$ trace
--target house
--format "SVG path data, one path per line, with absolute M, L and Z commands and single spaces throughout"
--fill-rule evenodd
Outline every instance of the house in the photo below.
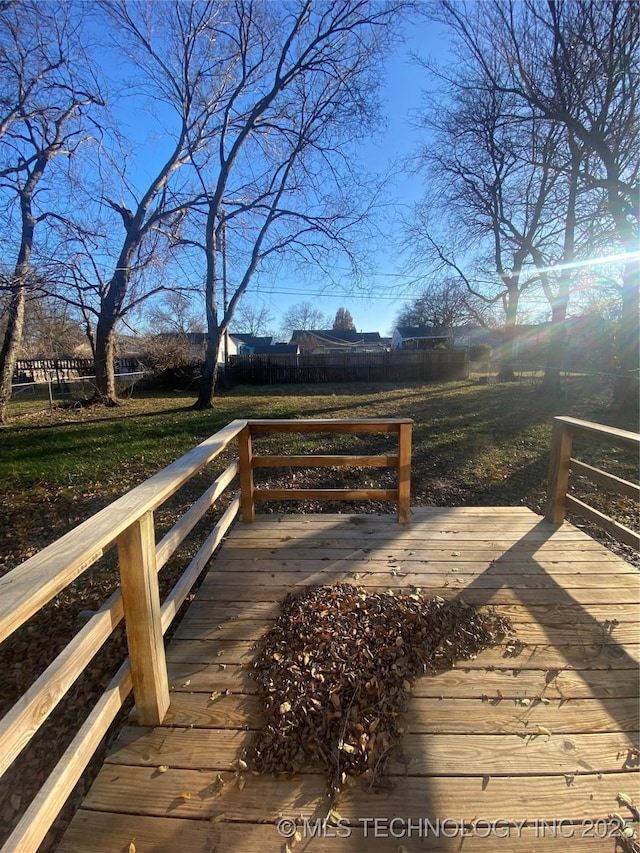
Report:
M 545 358 L 549 340 L 550 326 L 548 322 L 533 324 L 516 324 L 512 331 L 512 344 L 505 335 L 505 326 L 493 329 L 469 325 L 452 328 L 453 344 L 454 348 L 467 348 L 477 344 L 488 344 L 492 349 L 492 360 L 497 361 L 508 360 L 512 358 L 522 361 L 530 360 L 537 363 Z
M 276 343 L 269 346 L 256 346 L 253 350 L 252 355 L 258 355 L 270 356 L 279 355 L 298 355 L 300 350 L 297 344 Z
M 221 344 L 218 359 L 219 364 L 224 364 L 229 357 L 237 355 L 248 355 L 253 353 L 258 349 L 262 350 L 266 349 L 270 351 L 273 341 L 273 336 L 257 336 L 246 333 L 229 332 Z M 188 348 L 189 354 L 194 362 L 203 362 L 206 355 L 208 335 L 204 332 L 194 332 L 184 333 L 166 332 L 154 336 L 160 341 L 178 341 Z
M 391 345 L 392 349 L 405 351 L 433 349 L 436 345 L 440 344 L 451 345 L 452 341 L 452 333 L 450 329 L 441 328 L 432 326 L 404 326 L 395 328 L 391 341 Z
M 494 351 L 501 347 L 503 340 L 503 334 L 498 330 L 469 324 L 453 327 L 450 330 L 453 340 L 453 344 L 454 348 L 467 348 L 477 344 L 485 344 L 492 347 Z
M 290 344 L 299 346 L 301 352 L 317 354 L 324 353 L 349 352 L 374 352 L 384 350 L 385 345 L 383 340 L 378 332 L 359 332 L 355 330 L 332 330 L 294 330 L 291 337 Z
M 273 336 L 256 336 L 251 334 L 231 332 L 229 334 L 229 355 L 248 355 L 254 353 L 256 348 L 270 347 L 273 343 Z
M 459 326 L 451 329 L 454 348 L 467 348 L 477 344 L 488 344 L 492 349 L 492 359 L 496 361 L 507 360 L 513 358 L 520 360 L 531 359 L 537 361 L 544 358 L 549 338 L 549 323 L 540 323 L 536 324 L 517 324 L 513 327 L 512 338 L 512 346 L 506 339 L 504 326 L 494 329 L 470 325 Z

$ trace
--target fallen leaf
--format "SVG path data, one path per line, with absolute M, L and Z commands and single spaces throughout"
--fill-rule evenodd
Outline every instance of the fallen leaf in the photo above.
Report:
M 629 808 L 636 813 L 638 813 L 638 809 L 635 804 L 631 797 L 625 793 L 620 792 L 616 795 L 618 800 Z

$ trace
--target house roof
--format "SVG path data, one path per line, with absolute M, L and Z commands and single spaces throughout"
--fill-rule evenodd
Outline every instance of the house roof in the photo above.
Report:
M 273 336 L 259 336 L 243 333 L 230 332 L 230 336 L 236 341 L 246 346 L 254 348 L 257 347 L 266 347 L 270 346 L 273 340 Z
M 359 332 L 355 330 L 294 330 L 291 337 L 291 343 L 307 343 L 314 338 L 316 343 L 324 345 L 343 346 L 369 344 L 380 344 L 381 340 L 379 332 Z
M 440 327 L 430 326 L 400 326 L 396 328 L 398 335 L 404 340 L 413 339 L 423 339 L 446 338 L 451 337 L 451 330 Z
M 297 354 L 299 349 L 296 344 L 287 344 L 280 343 L 269 346 L 258 346 L 253 349 L 253 355 L 265 355 L 288 354 Z

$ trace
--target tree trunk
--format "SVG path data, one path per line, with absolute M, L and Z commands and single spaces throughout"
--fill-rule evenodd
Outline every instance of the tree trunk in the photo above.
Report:
M 22 340 L 28 279 L 30 271 L 30 262 L 36 222 L 32 214 L 31 206 L 34 189 L 46 165 L 46 158 L 40 157 L 34 170 L 20 194 L 21 222 L 21 240 L 14 275 L 12 293 L 8 311 L 7 325 L 0 355 L 0 423 L 6 423 L 8 403 L 12 392 L 12 380 L 19 348 Z
M 220 328 L 216 328 L 216 330 L 209 330 L 206 355 L 200 385 L 198 397 L 193 408 L 200 410 L 209 409 L 213 407 L 212 403 L 218 371 L 218 358 L 222 336 Z
M 23 283 L 16 287 L 9 305 L 7 326 L 5 332 L 2 348 L 0 352 L 0 423 L 6 423 L 8 418 L 7 410 L 12 391 L 12 381 L 19 348 L 22 338 L 26 297 L 26 287 Z
M 507 303 L 505 309 L 505 324 L 503 336 L 502 359 L 502 363 L 498 375 L 498 381 L 505 382 L 517 381 L 513 369 L 513 364 L 515 356 L 516 330 L 515 326 L 517 315 L 519 294 L 517 282 L 515 285 L 515 292 L 512 284 L 508 283 Z
M 569 133 L 569 146 L 571 154 L 571 167 L 565 216 L 562 267 L 559 278 L 557 295 L 554 300 L 550 287 L 544 290 L 550 298 L 552 317 L 545 372 L 542 384 L 543 390 L 551 394 L 557 394 L 561 392 L 560 370 L 564 351 L 565 335 L 565 324 L 571 289 L 571 272 L 570 265 L 574 262 L 575 252 L 576 202 L 577 204 L 579 174 L 583 153 L 582 148 L 576 141 L 572 133 Z
M 96 327 L 95 347 L 94 355 L 96 382 L 95 400 L 111 406 L 118 405 L 115 381 L 115 346 L 116 342 L 115 333 L 116 325 L 121 316 L 122 305 L 127 292 L 130 272 L 129 268 L 130 252 L 128 246 L 121 254 L 118 263 L 118 268 L 109 283 L 101 307 Z
M 96 387 L 95 400 L 110 406 L 118 405 L 117 395 L 115 383 L 115 332 L 113 324 L 109 323 L 107 318 L 101 316 L 97 325 L 96 332 L 95 355 L 94 360 L 96 380 Z
M 614 388 L 613 404 L 616 408 L 623 409 L 637 416 L 640 402 L 640 340 L 639 329 L 640 303 L 640 264 L 637 259 L 629 259 L 625 266 L 623 279 L 622 302 L 622 312 L 617 343 L 617 375 Z
M 210 200 L 205 232 L 206 257 L 205 300 L 207 323 L 207 347 L 203 372 L 200 384 L 199 395 L 193 408 L 201 410 L 212 408 L 221 338 L 221 328 L 218 322 L 218 300 L 217 289 L 218 283 L 217 260 L 217 252 L 218 248 L 216 227 L 218 220 L 218 209 L 216 199 Z
M 566 302 L 552 306 L 552 317 L 544 376 L 542 382 L 542 389 L 549 394 L 559 394 L 562 389 L 560 377 L 565 339 Z

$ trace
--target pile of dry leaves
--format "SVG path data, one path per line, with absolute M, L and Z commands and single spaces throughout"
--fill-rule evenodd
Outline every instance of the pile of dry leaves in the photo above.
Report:
M 456 660 L 469 658 L 488 646 L 498 643 L 512 631 L 509 620 L 495 613 L 482 613 L 460 600 L 446 601 L 439 597 L 424 599 L 418 594 L 372 593 L 347 583 L 317 587 L 286 597 L 280 617 L 265 636 L 252 670 L 263 694 L 266 719 L 264 727 L 256 733 L 248 759 L 256 772 L 293 773 L 305 767 L 326 771 L 333 796 L 361 776 L 370 785 L 383 775 L 388 759 L 403 734 L 401 718 L 416 678 L 424 673 L 454 666 Z

